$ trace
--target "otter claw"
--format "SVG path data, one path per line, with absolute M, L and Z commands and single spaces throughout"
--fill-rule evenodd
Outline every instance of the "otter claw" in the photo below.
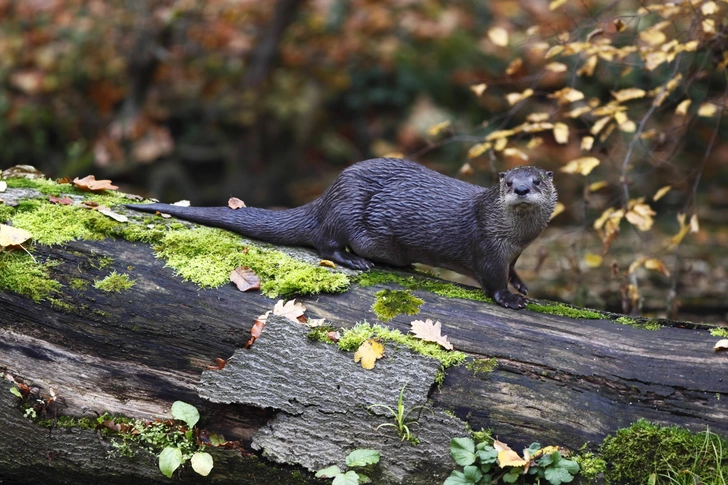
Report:
M 499 290 L 495 292 L 494 297 L 495 301 L 500 305 L 506 308 L 510 308 L 518 310 L 526 308 L 527 302 L 526 298 L 521 295 L 511 293 L 507 290 Z

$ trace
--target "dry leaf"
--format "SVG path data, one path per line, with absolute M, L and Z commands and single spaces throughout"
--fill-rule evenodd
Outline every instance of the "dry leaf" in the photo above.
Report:
M 710 117 L 714 116 L 717 111 L 717 106 L 712 103 L 703 103 L 698 110 L 697 115 L 703 117 Z
M 479 84 L 470 86 L 471 91 L 475 93 L 476 95 L 480 97 L 487 88 L 487 84 L 485 83 L 481 83 Z
M 61 184 L 69 184 L 71 183 L 71 179 L 67 176 L 66 176 L 56 180 L 56 183 Z
M 505 70 L 506 75 L 511 76 L 518 72 L 522 66 L 523 61 L 520 57 L 515 59 L 514 59 Z
M 322 259 L 319 263 L 320 266 L 334 268 L 337 266 L 336 265 L 333 261 L 325 259 Z
M 441 322 L 437 321 L 433 322 L 430 318 L 425 321 L 417 320 L 411 322 L 411 331 L 415 337 L 423 340 L 436 343 L 448 350 L 453 350 L 452 344 L 447 340 L 447 336 L 442 335 Z
M 584 98 L 584 94 L 580 91 L 570 87 L 566 87 L 547 96 L 552 99 L 556 99 L 559 105 L 564 105 L 576 101 L 580 100 Z
M 493 440 L 493 446 L 498 453 L 498 466 L 502 468 L 508 466 L 517 467 L 522 466 L 526 466 L 530 463 L 530 459 L 525 459 L 521 457 L 506 444 L 497 440 Z
M 247 206 L 245 204 L 241 199 L 235 197 L 231 197 L 228 201 L 228 207 L 232 209 L 239 209 Z
M 251 290 L 256 290 L 260 289 L 261 280 L 252 269 L 244 266 L 240 266 L 231 272 L 229 277 L 230 281 L 236 285 L 239 291 L 243 292 Z
M 716 351 L 724 350 L 728 350 L 728 339 L 721 339 L 715 344 L 714 349 Z
M 368 339 L 360 345 L 354 356 L 354 362 L 357 363 L 361 361 L 361 364 L 364 369 L 373 369 L 377 359 L 381 358 L 384 354 L 384 347 L 381 343 L 374 339 Z
M 692 101 L 690 99 L 686 99 L 679 103 L 675 110 L 675 114 L 678 115 L 684 116 L 686 115 L 690 105 Z
M 556 142 L 560 144 L 566 144 L 568 141 L 569 132 L 569 128 L 567 124 L 560 122 L 556 122 L 553 129 L 553 134 Z
M 49 195 L 49 202 L 54 204 L 63 205 L 73 205 L 73 200 L 69 197 L 68 196 L 61 198 L 56 197 L 52 195 Z
M 671 185 L 668 185 L 661 188 L 657 191 L 653 197 L 653 201 L 656 201 L 662 198 L 667 192 L 671 190 Z
M 584 261 L 586 265 L 590 268 L 596 268 L 602 265 L 603 259 L 604 258 L 600 255 L 592 253 L 586 253 L 584 257 Z
M 83 190 L 93 191 L 112 190 L 116 190 L 119 188 L 116 186 L 111 184 L 111 180 L 106 179 L 102 180 L 96 180 L 94 175 L 89 175 L 83 178 L 76 177 L 73 181 L 73 184 L 77 187 Z
M 305 323 L 307 318 L 303 315 L 306 309 L 301 303 L 296 303 L 295 299 L 284 303 L 284 300 L 279 300 L 275 305 L 273 311 L 274 315 L 282 316 L 294 322 L 301 323 Z
M 475 172 L 469 162 L 465 162 L 461 167 L 458 172 L 459 175 L 471 175 Z
M 0 192 L 4 192 L 7 188 L 7 182 L 3 181 L 0 181 Z
M 477 144 L 470 148 L 468 152 L 468 158 L 475 158 L 479 156 L 486 151 L 492 148 L 492 144 L 488 142 Z
M 638 99 L 643 97 L 647 94 L 644 90 L 637 88 L 628 88 L 615 92 L 611 91 L 612 96 L 615 98 L 618 103 L 634 99 Z
M 510 93 L 505 96 L 509 104 L 512 106 L 525 99 L 533 95 L 534 93 L 533 89 L 528 88 L 521 93 Z
M 449 119 L 445 121 L 441 122 L 433 125 L 429 127 L 428 132 L 429 136 L 435 136 L 437 135 L 450 126 L 451 123 Z
M 568 70 L 568 66 L 566 64 L 558 62 L 551 62 L 545 66 L 545 69 L 549 71 L 557 73 L 564 72 Z
M 580 147 L 582 151 L 590 151 L 593 146 L 594 138 L 590 136 L 583 136 L 581 140 L 581 145 Z
M 328 339 L 334 342 L 338 342 L 340 339 L 340 333 L 337 331 L 331 331 L 326 334 Z
M 18 246 L 20 245 L 32 237 L 31 233 L 23 229 L 10 226 L 4 224 L 0 224 L 0 247 Z
M 260 316 L 256 319 L 252 328 L 251 329 L 251 337 L 248 341 L 245 346 L 246 349 L 251 347 L 258 338 L 259 338 L 266 323 L 268 315 L 272 312 L 268 310 L 266 313 Z
M 98 212 L 107 216 L 119 222 L 125 223 L 128 222 L 128 218 L 125 215 L 119 214 L 107 208 L 98 208 L 97 210 Z
M 579 173 L 585 176 L 589 174 L 595 167 L 599 165 L 600 161 L 594 157 L 581 157 L 571 161 L 565 166 L 561 168 L 562 173 L 563 172 L 572 174 Z
M 228 360 L 219 358 L 216 358 L 216 365 L 209 365 L 206 370 L 213 370 L 217 371 L 222 370 L 225 366 L 227 364 Z
M 509 33 L 505 28 L 496 26 L 490 29 L 487 34 L 492 43 L 500 47 L 504 47 L 508 45 L 509 41 Z
M 654 258 L 649 258 L 645 260 L 644 265 L 646 269 L 657 271 L 663 273 L 666 277 L 670 277 L 670 273 L 667 269 L 662 261 L 658 259 Z

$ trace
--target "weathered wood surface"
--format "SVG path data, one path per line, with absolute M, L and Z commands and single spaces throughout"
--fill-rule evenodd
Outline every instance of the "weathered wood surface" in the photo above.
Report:
M 110 240 L 39 248 L 36 256 L 61 261 L 52 274 L 64 283 L 78 277 L 90 281 L 106 276 L 112 269 L 130 274 L 137 284 L 128 291 L 110 294 L 92 288 L 77 292 L 64 287 L 65 301 L 74 303 L 75 311 L 64 311 L 45 302 L 35 303 L 12 293 L 0 293 L 0 367 L 21 381 L 63 396 L 62 414 L 79 415 L 108 412 L 143 418 L 169 416 L 169 404 L 179 399 L 197 406 L 207 418 L 204 427 L 255 448 L 259 456 L 243 457 L 236 451 L 218 450 L 211 483 L 274 483 L 258 481 L 264 472 L 282 471 L 276 483 L 285 483 L 283 475 L 333 459 L 323 451 L 319 461 L 312 458 L 318 446 L 325 451 L 336 441 L 343 450 L 361 437 L 330 436 L 328 442 L 312 442 L 304 458 L 281 454 L 279 444 L 298 428 L 284 425 L 301 411 L 237 400 L 238 404 L 215 404 L 199 396 L 200 375 L 216 357 L 227 358 L 248 339 L 253 318 L 271 308 L 274 302 L 257 293 L 239 293 L 232 285 L 205 291 L 174 276 L 146 245 Z M 425 300 L 420 316 L 440 320 L 454 347 L 477 357 L 497 357 L 498 365 L 494 372 L 475 374 L 464 367 L 449 369 L 442 389 L 431 388 L 429 396 L 441 426 L 446 409 L 475 428 L 491 428 L 500 439 L 518 447 L 533 442 L 579 447 L 586 441 L 594 442 L 641 417 L 663 424 L 678 424 L 728 435 L 728 378 L 728 355 L 713 352 L 714 339 L 706 331 L 667 327 L 657 331 L 642 330 L 605 320 L 575 320 L 523 311 L 517 312 L 478 302 L 448 299 L 425 292 L 414 292 Z M 71 483 L 68 473 L 87 474 L 112 484 L 133 478 L 165 481 L 151 456 L 132 462 L 125 458 L 106 458 L 106 447 L 93 433 L 40 429 L 20 414 L 16 400 L 3 386 L 0 419 L 0 479 L 43 480 L 48 483 Z M 377 321 L 370 308 L 380 287 L 364 288 L 355 285 L 345 294 L 303 298 L 309 317 L 322 316 L 337 326 L 348 327 L 361 320 Z M 405 480 L 401 483 L 436 483 L 455 466 L 446 454 L 449 438 L 466 432 L 454 421 L 444 428 L 414 429 L 443 451 L 423 466 L 432 481 Z M 420 366 L 405 364 L 398 381 L 389 383 L 377 369 L 368 374 L 382 391 L 376 402 L 394 405 L 402 382 L 414 381 Z M 382 430 L 382 442 L 389 444 L 382 467 L 406 463 L 414 448 Z M 410 317 L 398 317 L 388 324 L 407 332 Z M 114 258 L 113 266 L 99 270 L 96 263 L 101 256 Z M 193 483 L 198 478 L 187 469 L 178 478 Z M 368 428 L 362 441 L 369 446 L 377 436 Z M 416 391 L 407 394 L 407 405 L 420 404 Z M 444 429 L 439 445 L 427 429 Z M 269 385 L 276 386 L 298 377 L 290 373 Z M 377 483 L 396 483 L 397 472 Z M 422 470 L 399 467 L 414 477 Z M 313 357 L 310 367 L 320 365 Z

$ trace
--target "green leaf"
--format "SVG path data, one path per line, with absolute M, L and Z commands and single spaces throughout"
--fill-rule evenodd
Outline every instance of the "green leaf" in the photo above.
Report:
M 181 401 L 177 401 L 173 403 L 171 410 L 173 418 L 177 420 L 184 421 L 191 429 L 199 420 L 199 413 L 195 407 L 191 405 Z
M 192 455 L 190 460 L 193 470 L 197 473 L 202 476 L 208 476 L 213 467 L 213 460 L 212 456 L 208 453 L 204 452 L 197 452 Z
M 165 447 L 159 455 L 159 466 L 160 470 L 166 477 L 170 478 L 174 472 L 182 463 L 182 453 L 180 449 L 175 447 Z
M 475 445 L 471 438 L 455 438 L 451 439 L 450 451 L 453 458 L 458 465 L 465 466 L 472 465 L 475 461 L 476 457 L 475 453 Z
M 359 476 L 356 472 L 352 471 L 348 471 L 344 474 L 339 475 L 333 480 L 332 485 L 359 485 Z
M 480 471 L 477 466 L 464 466 L 464 472 L 465 478 L 469 480 L 473 483 L 477 483 L 481 479 L 483 475 Z
M 566 469 L 559 467 L 549 467 L 544 470 L 544 475 L 546 480 L 552 485 L 559 485 L 562 483 L 568 483 L 573 480 L 574 476 L 569 473 Z
M 454 470 L 444 483 L 444 485 L 477 485 L 477 482 L 468 479 L 464 473 L 456 470 Z
M 506 483 L 515 483 L 518 479 L 521 473 L 520 472 L 516 472 L 516 473 L 511 472 L 504 475 L 503 476 L 503 481 Z
M 480 451 L 476 453 L 478 458 L 482 464 L 493 464 L 497 462 L 498 452 L 491 446 L 489 446 Z
M 333 465 L 326 468 L 320 470 L 316 472 L 315 477 L 318 478 L 333 478 L 342 474 L 342 473 L 339 467 L 335 465 Z
M 533 442 L 528 448 L 528 449 L 530 456 L 532 456 L 538 451 L 541 449 L 540 443 L 536 442 Z
M 17 397 L 22 399 L 22 395 L 18 388 L 14 387 L 12 387 L 11 389 L 10 387 L 10 392 Z
M 361 484 L 365 484 L 372 483 L 372 481 L 368 476 L 361 473 L 358 473 L 359 479 L 359 483 Z
M 216 433 L 210 433 L 209 438 L 211 444 L 215 446 L 218 446 L 223 444 L 227 442 L 226 441 L 223 435 Z
M 575 475 L 579 473 L 580 469 L 579 465 L 576 461 L 562 458 L 560 462 L 560 467 L 566 469 L 570 474 Z
M 380 455 L 379 451 L 371 449 L 354 449 L 346 458 L 346 463 L 347 467 L 359 467 L 378 463 L 380 460 Z

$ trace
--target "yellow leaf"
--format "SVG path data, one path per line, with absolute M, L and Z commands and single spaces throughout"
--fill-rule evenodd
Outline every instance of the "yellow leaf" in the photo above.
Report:
M 527 148 L 529 149 L 533 149 L 537 148 L 543 144 L 543 138 L 539 137 L 533 137 L 527 144 Z
M 656 201 L 660 199 L 672 188 L 670 184 L 661 188 L 657 191 L 653 197 L 653 201 Z
M 703 19 L 702 23 L 702 27 L 703 31 L 707 34 L 715 34 L 715 20 L 713 19 Z
M 483 93 L 487 88 L 487 84 L 485 83 L 481 83 L 479 84 L 470 86 L 471 91 L 473 91 L 477 96 L 481 96 Z
M 516 148 L 506 148 L 503 152 L 504 156 L 517 157 L 522 159 L 523 160 L 528 160 L 529 157 L 523 152 L 520 150 Z
M 607 116 L 600 119 L 595 122 L 589 132 L 593 135 L 597 135 L 611 119 L 612 118 L 611 116 Z
M 677 220 L 679 224 L 680 228 L 677 234 L 670 239 L 669 244 L 670 247 L 680 244 L 683 239 L 690 231 L 690 226 L 685 223 L 685 214 L 679 213 L 677 216 Z
M 0 247 L 4 248 L 10 246 L 16 246 L 20 245 L 32 237 L 31 233 L 23 229 L 3 224 L 0 224 Z
M 634 201 L 630 201 L 630 205 L 629 209 L 625 215 L 625 218 L 632 224 L 642 231 L 648 231 L 652 226 L 654 221 L 652 216 L 656 214 L 649 205 L 645 204 L 638 199 Z
M 391 158 L 404 159 L 405 155 L 401 152 L 387 152 L 382 155 L 383 158 Z
M 568 141 L 569 132 L 569 128 L 566 124 L 561 122 L 557 122 L 554 126 L 553 130 L 553 134 L 555 139 L 557 143 L 562 144 L 566 144 Z
M 532 113 L 527 116 L 526 119 L 531 122 L 540 122 L 548 120 L 549 116 L 549 114 L 544 112 L 540 112 L 536 113 Z
M 586 265 L 590 268 L 596 268 L 602 265 L 603 257 L 600 255 L 592 253 L 587 253 L 584 257 L 584 261 Z
M 458 174 L 463 175 L 471 175 L 475 172 L 469 162 L 465 162 L 458 171 Z
M 620 19 L 616 19 L 613 23 L 614 27 L 617 32 L 621 32 L 625 30 L 626 26 L 625 22 Z
M 595 167 L 599 165 L 600 161 L 594 157 L 581 157 L 571 161 L 565 166 L 561 168 L 562 173 L 563 172 L 572 174 L 579 173 L 585 176 L 589 174 Z
M 703 117 L 710 117 L 714 116 L 717 111 L 717 106 L 712 103 L 703 103 L 698 110 L 697 115 Z
M 525 99 L 533 95 L 534 91 L 529 88 L 520 93 L 510 93 L 505 96 L 509 104 L 512 106 L 524 99 Z
M 686 115 L 688 110 L 691 103 L 691 99 L 686 99 L 679 103 L 675 110 L 675 114 L 684 116 Z
M 554 11 L 556 10 L 564 4 L 566 3 L 566 0 L 552 0 L 549 5 L 549 9 L 550 11 Z
M 564 46 L 560 45 L 554 45 L 548 50 L 545 56 L 546 60 L 557 55 L 564 51 Z
M 661 51 L 653 51 L 644 56 L 646 70 L 647 69 L 651 71 L 655 69 L 668 60 L 668 57 L 666 53 Z
M 428 134 L 432 136 L 436 136 L 437 135 L 445 129 L 449 127 L 451 123 L 450 120 L 447 120 L 442 122 L 434 124 L 435 125 L 430 126 L 428 130 Z
M 603 188 L 608 186 L 608 183 L 605 181 L 599 181 L 597 182 L 591 183 L 587 188 L 589 192 L 595 192 Z
M 559 105 L 566 104 L 583 99 L 585 95 L 580 91 L 570 87 L 566 87 L 547 96 L 550 98 L 556 99 Z
M 549 122 L 538 122 L 530 124 L 526 123 L 522 125 L 519 125 L 522 131 L 528 133 L 533 133 L 543 131 L 550 130 L 554 128 L 554 124 Z
M 520 70 L 523 61 L 520 57 L 513 60 L 506 69 L 505 72 L 507 75 L 511 76 Z
M 554 219 L 557 216 L 562 213 L 565 209 L 565 205 L 561 202 L 557 202 L 552 213 L 550 217 L 550 220 Z
M 509 41 L 509 33 L 505 28 L 496 26 L 490 29 L 487 34 L 492 43 L 497 46 L 504 47 L 508 45 Z
M 628 269 L 627 273 L 629 274 L 633 274 L 635 270 L 643 265 L 646 259 L 647 258 L 641 257 L 631 263 Z
M 598 59 L 596 55 L 594 55 L 589 57 L 581 68 L 577 72 L 578 77 L 584 75 L 589 77 L 592 76 L 597 65 Z
M 646 269 L 657 271 L 662 273 L 669 278 L 670 273 L 667 269 L 662 261 L 658 259 L 654 258 L 650 258 L 645 260 L 644 265 Z
M 646 93 L 644 90 L 637 88 L 628 88 L 615 92 L 611 91 L 612 96 L 620 103 L 629 100 L 634 99 L 638 99 L 644 97 Z
M 492 132 L 486 136 L 486 141 L 491 141 L 497 139 L 503 138 L 507 138 L 511 136 L 516 133 L 516 131 L 511 129 L 512 130 L 497 130 L 493 132 Z
M 635 132 L 637 127 L 635 122 L 631 120 L 626 120 L 618 125 L 620 131 L 627 133 L 633 133 Z
M 500 138 L 495 141 L 493 148 L 495 151 L 499 151 L 503 150 L 506 146 L 508 142 L 508 138 Z
M 499 467 L 503 468 L 507 466 L 515 467 L 528 465 L 529 461 L 522 458 L 506 444 L 494 439 L 493 446 L 498 453 L 497 459 Z
M 362 343 L 354 355 L 354 362 L 357 363 L 361 361 L 361 364 L 364 369 L 373 369 L 377 359 L 381 358 L 384 354 L 384 347 L 381 343 L 374 339 L 369 339 Z
M 581 106 L 583 107 L 576 108 L 566 113 L 566 116 L 572 118 L 576 118 L 584 114 L 589 112 L 593 109 L 589 106 Z
M 492 147 L 492 143 L 486 142 L 478 144 L 472 146 L 468 152 L 468 158 L 475 158 L 479 156 Z
M 697 214 L 693 214 L 690 219 L 690 224 L 689 222 L 690 228 L 690 233 L 695 233 L 699 232 L 699 226 Z
M 587 151 L 591 150 L 592 146 L 593 146 L 594 138 L 590 136 L 583 136 L 581 140 L 581 150 L 583 151 Z
M 656 46 L 664 43 L 667 39 L 665 34 L 658 30 L 648 29 L 638 33 L 641 40 L 652 46 Z
M 567 71 L 568 67 L 567 65 L 559 62 L 551 62 L 545 66 L 545 69 L 549 71 L 558 73 Z
M 704 3 L 701 7 L 701 11 L 705 16 L 714 14 L 717 10 L 717 6 L 715 2 L 713 1 L 709 1 Z

